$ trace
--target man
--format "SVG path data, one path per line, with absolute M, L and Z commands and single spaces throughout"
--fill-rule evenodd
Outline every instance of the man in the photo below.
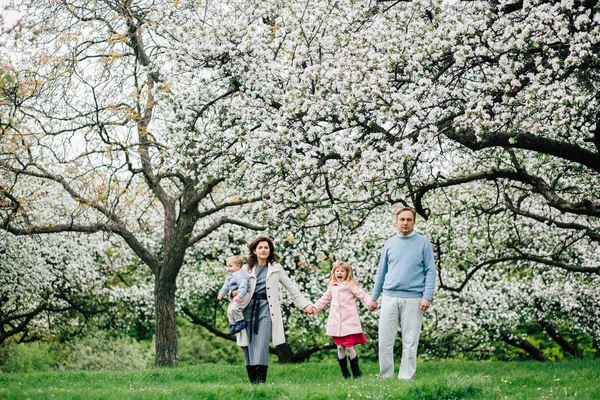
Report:
M 416 370 L 417 350 L 422 326 L 423 312 L 429 309 L 434 291 L 436 272 L 432 247 L 428 239 L 424 236 L 414 232 L 416 213 L 413 208 L 402 208 L 396 214 L 397 235 L 388 239 L 383 248 L 381 255 L 372 295 L 373 300 L 377 300 L 382 292 L 379 328 L 379 348 L 380 378 L 391 378 L 394 373 L 394 358 L 393 349 L 399 322 L 401 326 L 402 348 L 402 356 L 398 378 L 402 380 L 412 380 Z M 371 311 L 377 306 L 371 306 Z

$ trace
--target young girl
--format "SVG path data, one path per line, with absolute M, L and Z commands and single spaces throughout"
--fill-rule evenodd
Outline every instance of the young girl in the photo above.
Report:
M 362 330 L 355 299 L 358 298 L 369 307 L 376 307 L 377 303 L 364 291 L 358 287 L 358 283 L 353 276 L 352 268 L 347 262 L 336 262 L 333 267 L 327 292 L 313 305 L 313 313 L 320 311 L 331 301 L 331 305 L 327 322 L 326 334 L 331 336 L 338 349 L 338 359 L 344 379 L 350 378 L 350 373 L 347 365 L 346 350 L 349 358 L 353 377 L 357 378 L 363 375 L 359 367 L 357 354 L 353 345 L 368 342 Z

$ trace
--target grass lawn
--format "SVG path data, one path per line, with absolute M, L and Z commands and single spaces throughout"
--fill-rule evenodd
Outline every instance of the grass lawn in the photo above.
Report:
M 248 399 L 567 399 L 600 399 L 600 360 L 587 359 L 548 363 L 524 362 L 427 361 L 419 363 L 416 379 L 410 382 L 402 382 L 395 379 L 377 380 L 378 365 L 374 363 L 362 363 L 363 379 L 344 381 L 337 365 L 329 362 L 314 362 L 292 365 L 275 364 L 270 367 L 267 384 L 253 385 L 248 383 L 244 365 L 209 364 L 196 366 L 121 372 L 59 372 L 0 375 L 0 399 L 233 399 L 237 400 Z

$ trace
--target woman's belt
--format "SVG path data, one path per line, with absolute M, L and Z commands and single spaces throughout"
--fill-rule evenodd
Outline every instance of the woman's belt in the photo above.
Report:
M 267 297 L 266 293 L 253 293 L 252 298 L 252 299 L 261 300 L 266 300 L 267 298 Z
M 259 327 L 259 311 L 258 302 L 254 301 L 251 308 L 250 317 L 250 323 L 248 327 L 249 340 L 251 340 L 252 335 L 258 333 Z M 258 300 L 267 300 L 267 297 L 266 293 L 258 293 L 254 292 L 251 299 Z

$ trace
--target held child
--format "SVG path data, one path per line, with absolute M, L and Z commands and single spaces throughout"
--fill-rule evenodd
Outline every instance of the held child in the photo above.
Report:
M 247 272 L 241 269 L 243 264 L 243 259 L 239 256 L 230 256 L 226 262 L 226 266 L 227 274 L 223 285 L 217 297 L 219 301 L 226 297 L 230 297 L 230 293 L 235 290 L 237 291 L 236 296 L 232 297 L 229 305 L 227 311 L 230 327 L 228 334 L 232 335 L 243 330 L 247 325 L 243 315 L 243 311 L 246 307 L 250 299 L 246 294 L 249 288 L 249 276 Z
M 347 365 L 346 350 L 349 358 L 353 377 L 358 379 L 362 374 L 358 362 L 357 354 L 354 345 L 367 342 L 361 326 L 355 298 L 358 298 L 369 307 L 378 305 L 366 292 L 359 288 L 358 283 L 353 276 L 352 268 L 347 262 L 337 262 L 333 266 L 327 292 L 313 305 L 313 313 L 320 311 L 331 301 L 331 304 L 327 324 L 326 334 L 331 336 L 338 349 L 338 359 L 344 379 L 350 378 L 350 373 Z

